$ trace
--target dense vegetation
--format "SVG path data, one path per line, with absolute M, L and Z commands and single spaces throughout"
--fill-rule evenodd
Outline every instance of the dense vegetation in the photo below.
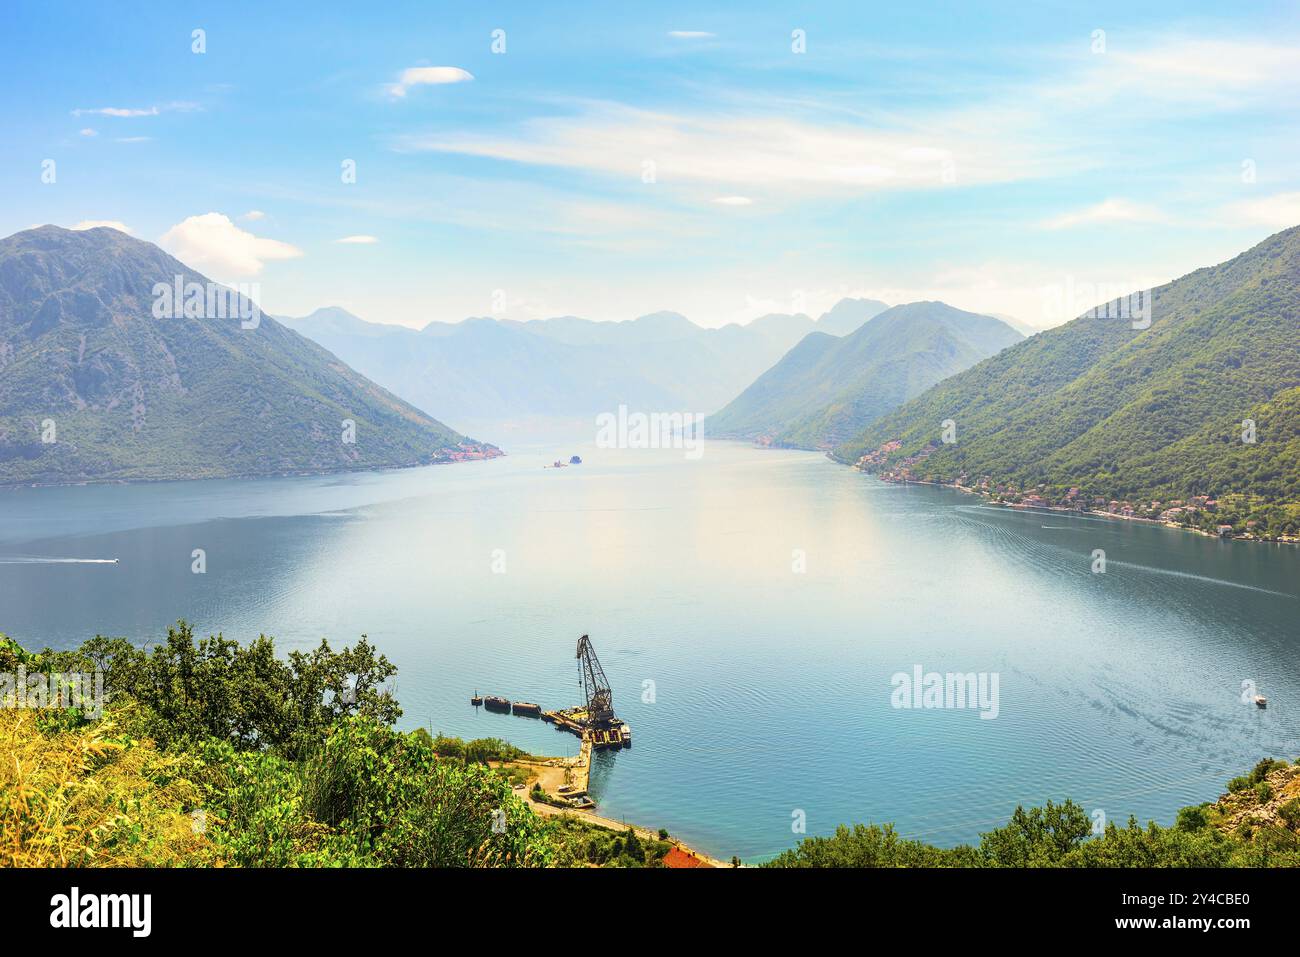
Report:
M 940 381 L 1021 340 L 1022 336 L 999 319 L 958 310 L 939 302 L 915 302 L 886 309 L 852 333 L 841 338 L 818 332 L 811 333 L 721 411 L 707 419 L 706 432 L 717 437 L 758 439 L 775 445 L 808 448 L 832 447 L 855 435 L 868 423 Z
M 1174 514 L 1173 521 L 1208 529 L 1223 525 L 1262 536 L 1300 533 L 1300 231 L 1299 226 L 1276 235 L 1227 263 L 1195 272 L 1154 290 L 1150 328 L 1136 329 L 1126 320 L 1084 317 L 1042 333 L 943 382 L 874 423 L 836 451 L 836 457 L 890 477 L 966 484 L 1013 503 L 1035 497 L 1051 504 L 1124 512 L 1143 517 L 1160 517 L 1172 503 L 1194 506 Z M 941 422 L 954 421 L 956 442 L 941 442 Z M 1254 422 L 1254 442 L 1243 441 L 1246 419 Z
M 496 452 L 467 439 L 359 375 L 325 350 L 262 314 L 256 328 L 241 328 L 240 318 L 156 318 L 154 284 L 174 285 L 175 279 L 206 285 L 208 281 L 155 246 L 106 227 L 75 232 L 48 225 L 0 239 L 0 484 L 179 478 L 328 471 L 430 463 Z
M 979 845 L 943 848 L 900 837 L 890 825 L 841 826 L 832 837 L 810 837 L 765 865 L 775 867 L 1300 867 L 1300 799 L 1293 798 L 1273 809 L 1265 807 L 1275 794 L 1268 778 L 1289 787 L 1300 783 L 1300 768 L 1265 759 L 1248 775 L 1230 782 L 1230 795 L 1219 803 L 1182 808 L 1173 827 L 1162 827 L 1151 821 L 1144 827 L 1131 817 L 1123 827 L 1109 821 L 1099 835 L 1089 814 L 1072 801 L 1026 810 L 1018 806 L 1006 825 L 983 835 Z M 1251 811 L 1257 811 L 1261 824 L 1251 822 Z
M 602 828 L 578 817 L 541 818 L 513 788 L 526 782 L 520 766 L 492 766 L 527 756 L 500 739 L 470 741 L 391 727 L 401 710 L 384 686 L 394 667 L 364 639 L 336 653 L 326 644 L 279 658 L 267 637 L 243 646 L 218 636 L 197 640 L 183 621 L 148 652 L 119 639 L 94 638 L 75 651 L 30 653 L 0 634 L 0 674 L 104 670 L 109 702 L 98 719 L 82 709 L 0 707 L 0 866 L 390 866 L 394 867 L 659 866 L 672 846 L 665 831 L 653 837 Z M 984 835 L 979 845 L 944 849 L 898 836 L 890 825 L 841 827 L 833 837 L 805 839 L 769 866 L 1300 866 L 1300 767 L 1269 760 L 1232 782 L 1219 802 L 1183 809 L 1172 827 L 1109 824 L 1094 836 L 1092 819 L 1074 802 L 1016 811 L 1007 825 Z
M 0 708 L 0 864 L 11 866 L 296 866 L 494 867 L 579 865 L 644 866 L 657 864 L 669 847 L 574 820 L 539 818 L 513 791 L 518 771 L 487 764 L 524 757 L 523 751 L 496 739 L 465 741 L 424 731 L 400 732 L 391 726 L 402 712 L 385 685 L 396 669 L 365 640 L 335 653 L 327 644 L 280 658 L 265 636 L 245 646 L 219 636 L 197 639 L 183 621 L 148 652 L 120 639 L 94 638 L 75 651 L 30 653 L 0 634 L 0 674 L 105 671 L 108 704 L 98 720 L 81 708 Z

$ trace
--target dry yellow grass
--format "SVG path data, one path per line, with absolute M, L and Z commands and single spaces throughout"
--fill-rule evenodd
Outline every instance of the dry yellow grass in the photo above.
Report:
M 37 727 L 37 713 L 22 709 L 0 709 L 0 867 L 76 866 L 80 867 L 216 865 L 209 842 L 195 827 L 188 809 L 197 802 L 197 788 L 180 774 L 175 760 L 160 754 L 150 741 L 110 740 L 114 727 L 108 720 L 74 731 L 46 734 Z

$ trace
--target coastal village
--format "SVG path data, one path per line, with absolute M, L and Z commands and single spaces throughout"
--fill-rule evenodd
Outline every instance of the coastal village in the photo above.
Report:
M 857 470 L 874 474 L 882 480 L 897 483 L 945 485 L 982 496 L 992 502 L 1018 508 L 1035 508 L 1089 513 L 1112 518 L 1154 523 L 1223 538 L 1291 543 L 1300 543 L 1300 516 L 1284 515 L 1266 527 L 1257 519 L 1245 517 L 1257 506 L 1247 496 L 1199 494 L 1183 499 L 1140 501 L 1112 499 L 1099 495 L 1089 495 L 1078 486 L 1059 488 L 1043 484 L 1021 487 L 1011 482 L 998 482 L 987 475 L 974 479 L 964 471 L 945 481 L 920 467 L 940 445 L 933 442 L 914 455 L 890 462 L 891 456 L 901 448 L 901 441 L 893 440 L 860 457 L 853 465 Z
M 440 463 L 475 461 L 497 458 L 505 454 L 498 448 L 489 444 L 462 441 L 453 447 L 441 450 L 437 457 L 436 461 Z

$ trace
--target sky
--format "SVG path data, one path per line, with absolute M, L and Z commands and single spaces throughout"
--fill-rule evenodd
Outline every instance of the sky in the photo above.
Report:
M 291 11 L 244 3 L 72 4 L 7 0 L 0 11 L 0 83 L 5 121 L 0 143 L 0 236 L 38 225 L 117 224 L 217 280 L 255 284 L 264 311 L 289 316 L 336 304 L 368 320 L 414 326 L 489 314 L 521 319 L 566 315 L 613 321 L 671 309 L 709 327 L 779 311 L 818 314 L 846 295 L 895 303 L 929 298 L 1045 328 L 1085 311 L 1096 291 L 1145 288 L 1230 257 L 1300 219 L 1300 4 L 1171 3 L 945 3 L 548 4 L 314 3 Z

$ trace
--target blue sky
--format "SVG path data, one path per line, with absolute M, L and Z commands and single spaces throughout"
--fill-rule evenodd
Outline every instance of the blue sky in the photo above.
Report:
M 43 223 L 117 222 L 219 280 L 258 283 L 264 310 L 290 315 L 337 303 L 370 320 L 416 325 L 493 313 L 523 318 L 570 314 L 614 321 L 669 308 L 710 326 L 776 311 L 820 312 L 846 294 L 897 302 L 930 297 L 1047 326 L 1089 306 L 1088 289 L 1150 285 L 1227 258 L 1300 219 L 1300 18 L 1295 4 L 1254 4 L 1248 14 L 1210 3 L 1080 4 L 747 4 L 744 12 L 700 3 L 396 4 L 314 3 L 293 14 L 260 4 L 65 4 L 8 2 L 0 13 L 0 72 L 7 120 L 0 144 L 0 234 Z M 206 53 L 193 53 L 193 30 L 205 30 Z M 355 161 L 356 182 L 343 183 L 343 161 Z M 55 182 L 42 182 L 43 161 L 54 160 Z M 505 52 L 493 52 L 493 31 L 504 30 Z M 806 37 L 806 52 L 794 52 L 794 30 Z

